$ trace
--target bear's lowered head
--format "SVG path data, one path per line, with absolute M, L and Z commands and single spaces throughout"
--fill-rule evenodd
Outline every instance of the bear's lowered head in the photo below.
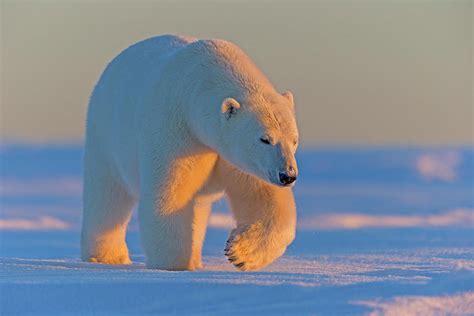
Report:
M 219 40 L 200 40 L 194 44 L 188 55 L 200 56 L 200 61 L 184 81 L 190 80 L 196 93 L 190 101 L 190 119 L 194 132 L 202 143 L 216 150 L 220 156 L 227 160 L 243 171 L 277 186 L 293 186 L 299 172 L 294 155 L 298 145 L 298 132 L 295 117 L 293 94 L 289 92 L 279 93 L 266 77 L 242 50 L 230 42 Z
M 221 137 L 220 154 L 226 159 L 244 171 L 254 175 L 263 180 L 279 186 L 292 186 L 297 179 L 298 171 L 295 155 L 298 144 L 298 132 L 295 119 L 293 95 L 289 91 L 282 94 L 271 92 L 256 94 L 240 99 L 229 96 L 222 101 L 220 112 L 220 133 Z

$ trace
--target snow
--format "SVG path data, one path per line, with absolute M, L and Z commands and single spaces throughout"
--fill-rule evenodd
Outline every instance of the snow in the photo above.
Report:
M 359 302 L 363 305 L 367 305 L 376 309 L 369 315 L 374 316 L 381 315 L 394 316 L 403 315 L 407 316 L 416 315 L 457 315 L 474 314 L 474 292 L 469 292 L 450 296 L 436 296 L 434 297 L 418 296 L 398 297 L 391 301 L 387 302 Z
M 300 224 L 300 229 L 357 229 L 369 227 L 423 227 L 452 226 L 457 226 L 474 227 L 474 209 L 460 208 L 442 212 L 438 214 L 420 215 L 371 215 L 348 213 L 319 215 L 305 220 Z
M 417 161 L 417 169 L 421 175 L 429 179 L 435 179 L 437 178 L 442 180 L 451 181 L 456 178 L 456 168 L 459 162 L 459 156 L 457 152 L 453 151 L 449 151 L 436 154 L 425 154 L 420 156 Z
M 67 223 L 58 219 L 53 218 L 49 216 L 42 216 L 37 219 L 20 219 L 16 218 L 6 219 L 0 219 L 0 229 L 3 230 L 46 230 L 67 229 L 70 225 Z
M 297 238 L 282 258 L 260 272 L 236 272 L 225 259 L 223 251 L 228 232 L 234 224 L 224 201 L 217 204 L 212 215 L 204 249 L 204 269 L 197 272 L 171 272 L 145 269 L 136 218 L 132 219 L 127 239 L 134 263 L 128 266 L 111 266 L 80 262 L 79 255 L 81 169 L 82 149 L 78 146 L 47 147 L 2 145 L 0 152 L 1 169 L 0 180 L 0 315 L 41 314 L 46 315 L 79 314 L 110 315 L 152 313 L 178 314 L 257 314 L 296 315 L 300 314 L 411 315 L 474 315 L 474 172 L 472 148 L 322 148 L 315 150 L 302 150 L 298 157 L 301 176 L 294 190 L 299 212 Z

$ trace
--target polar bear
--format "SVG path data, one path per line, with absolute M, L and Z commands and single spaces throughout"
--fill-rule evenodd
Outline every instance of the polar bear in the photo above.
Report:
M 137 204 L 140 231 L 147 267 L 168 270 L 194 270 L 202 267 L 201 252 L 212 203 L 226 194 L 237 225 L 230 235 L 225 251 L 229 261 L 241 271 L 258 270 L 282 255 L 295 236 L 296 210 L 291 187 L 298 176 L 295 154 L 298 144 L 298 132 L 295 120 L 292 92 L 278 93 L 270 82 L 243 51 L 233 44 L 223 40 L 201 40 L 185 37 L 166 35 L 144 40 L 124 50 L 106 67 L 91 96 L 87 117 L 84 163 L 83 218 L 81 240 L 82 260 L 107 264 L 129 264 L 130 260 L 125 239 L 127 225 L 133 208 Z

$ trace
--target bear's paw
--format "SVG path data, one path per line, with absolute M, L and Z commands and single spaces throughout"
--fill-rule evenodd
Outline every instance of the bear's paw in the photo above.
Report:
M 253 271 L 261 269 L 271 263 L 285 252 L 288 243 L 283 241 L 283 239 L 271 232 L 261 223 L 256 223 L 251 225 L 240 225 L 231 232 L 225 250 L 225 254 L 230 262 L 238 269 L 242 271 Z
M 107 257 L 102 258 L 96 257 L 90 257 L 87 261 L 91 262 L 92 263 L 96 263 L 114 265 L 123 265 L 130 264 L 132 263 L 128 256 L 127 254 L 127 256 Z

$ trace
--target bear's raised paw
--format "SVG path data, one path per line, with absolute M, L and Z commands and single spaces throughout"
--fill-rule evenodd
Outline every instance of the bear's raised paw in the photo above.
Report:
M 279 242 L 280 238 L 276 238 L 260 223 L 256 223 L 251 225 L 241 225 L 231 231 L 225 250 L 225 254 L 230 262 L 238 269 L 242 271 L 253 271 L 258 270 L 266 266 L 282 255 L 286 249 L 287 243 L 283 243 Z

